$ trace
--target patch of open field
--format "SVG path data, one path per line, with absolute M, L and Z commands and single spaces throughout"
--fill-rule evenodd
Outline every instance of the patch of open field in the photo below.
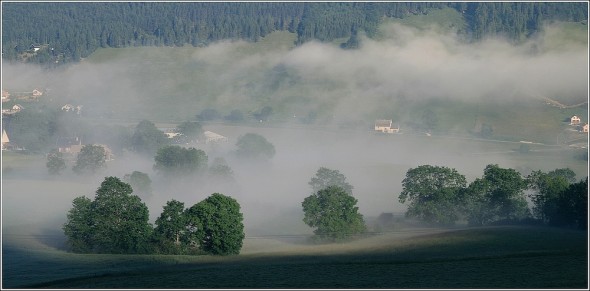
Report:
M 452 230 L 426 230 L 415 232 L 388 233 L 351 242 L 339 244 L 295 246 L 284 243 L 285 249 L 277 251 L 270 248 L 268 252 L 245 252 L 240 256 L 223 257 L 78 255 L 54 253 L 48 256 L 36 256 L 37 261 L 45 263 L 36 265 L 38 269 L 30 269 L 26 276 L 13 267 L 8 277 L 4 276 L 4 287 L 65 288 L 349 288 L 587 288 L 587 232 L 537 227 L 496 227 L 492 228 Z M 38 267 L 42 265 L 51 267 L 51 271 Z

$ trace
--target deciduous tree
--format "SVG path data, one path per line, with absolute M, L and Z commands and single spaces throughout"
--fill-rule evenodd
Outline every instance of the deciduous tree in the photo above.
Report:
M 134 193 L 140 194 L 144 194 L 148 195 L 152 194 L 152 188 L 151 186 L 152 182 L 147 173 L 140 172 L 138 171 L 134 171 L 130 174 L 126 174 L 123 178 L 126 183 L 130 184 L 133 189 Z
M 366 226 L 362 214 L 358 213 L 357 199 L 347 192 L 342 188 L 338 186 L 330 186 L 320 190 L 314 194 L 305 198 L 302 204 L 304 215 L 303 221 L 310 227 L 315 228 L 314 232 L 319 238 L 338 241 L 348 238 L 353 235 L 359 234 L 366 230 Z
M 106 177 L 97 190 L 94 201 L 84 197 L 74 199 L 72 209 L 68 212 L 67 221 L 63 227 L 68 243 L 74 252 L 115 253 L 145 253 L 150 252 L 148 242 L 153 227 L 148 223 L 149 215 L 147 206 L 137 196 L 133 195 L 131 186 L 114 177 Z
M 56 150 L 52 150 L 47 156 L 47 159 L 46 166 L 48 170 L 49 174 L 55 175 L 59 175 L 62 171 L 66 169 L 66 164 L 62 153 Z
M 169 144 L 170 142 L 165 133 L 158 129 L 155 124 L 150 121 L 146 120 L 142 120 L 136 127 L 130 141 L 132 149 L 136 152 L 142 154 L 149 155 L 153 155 L 159 148 Z
M 252 133 L 248 133 L 239 138 L 236 143 L 238 156 L 246 158 L 257 159 L 271 159 L 275 154 L 275 149 L 274 145 L 270 143 L 267 139 L 262 136 L 258 134 Z
M 73 252 L 80 253 L 87 253 L 92 251 L 94 247 L 93 240 L 93 215 L 91 205 L 92 202 L 88 197 L 81 196 L 74 199 L 72 203 L 72 207 L 68 212 L 67 217 L 67 221 L 62 228 L 67 238 L 66 243 Z
M 104 147 L 100 145 L 84 145 L 81 149 L 77 156 L 75 165 L 72 168 L 73 171 L 78 174 L 90 173 L 91 174 L 95 173 L 106 166 L 106 152 Z
M 243 215 L 240 211 L 240 205 L 236 200 L 228 196 L 219 193 L 215 193 L 204 200 L 194 205 L 187 210 L 188 229 L 190 236 L 199 246 L 202 250 L 215 255 L 230 255 L 239 254 L 242 247 L 244 236 Z
M 151 234 L 152 228 L 148 221 L 149 217 L 148 209 L 138 196 L 132 194 L 132 189 L 130 185 L 115 177 L 106 177 L 96 192 L 95 200 L 91 203 L 91 209 L 93 213 L 93 232 L 92 239 L 95 245 L 95 249 L 101 253 L 144 253 L 148 251 L 148 240 Z
M 462 207 L 461 194 L 462 189 L 466 187 L 466 178 L 453 168 L 425 165 L 421 166 L 408 170 L 405 178 L 402 182 L 403 189 L 399 196 L 400 203 L 410 202 L 405 216 L 412 217 L 416 217 L 426 222 L 438 224 L 454 224 L 460 217 Z
M 186 242 L 182 239 L 186 228 L 186 218 L 185 214 L 184 203 L 173 199 L 167 202 L 163 209 L 163 211 L 159 217 L 155 221 L 156 226 L 154 230 L 154 236 L 159 248 L 163 253 L 180 254 L 182 253 L 186 246 Z
M 484 170 L 484 176 L 480 179 L 476 179 L 467 189 L 465 193 L 467 200 L 471 202 L 468 211 L 473 223 L 481 225 L 503 220 L 516 221 L 527 218 L 530 214 L 523 191 L 527 189 L 527 182 L 516 170 L 508 168 L 501 168 L 497 165 L 488 165 Z
M 173 145 L 171 146 L 166 146 L 159 149 L 155 158 L 155 162 L 154 169 L 165 175 L 189 175 L 207 168 L 208 157 L 203 150 L 192 148 L 185 148 Z

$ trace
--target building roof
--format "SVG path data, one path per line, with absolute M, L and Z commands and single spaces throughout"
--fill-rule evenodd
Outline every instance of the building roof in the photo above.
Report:
M 392 124 L 392 120 L 376 120 L 375 122 L 375 126 L 380 127 L 390 127 Z

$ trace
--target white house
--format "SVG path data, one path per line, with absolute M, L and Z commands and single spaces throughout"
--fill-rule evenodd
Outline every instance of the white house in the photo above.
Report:
M 205 143 L 218 142 L 227 142 L 228 140 L 228 138 L 219 134 L 209 131 L 205 131 L 204 133 L 205 139 Z
M 375 131 L 379 131 L 385 133 L 398 133 L 400 129 L 398 124 L 394 126 L 392 120 L 376 120 L 375 123 Z
M 43 95 L 43 92 L 40 91 L 36 89 L 35 88 L 32 92 L 32 95 L 35 97 L 39 97 Z
M 74 110 L 74 106 L 70 104 L 64 104 L 66 105 L 62 106 L 61 110 L 63 111 L 70 112 L 68 111 L 72 111 Z
M 10 100 L 10 95 L 8 91 L 4 90 L 2 90 L 2 93 L 1 98 L 2 102 L 6 102 Z
M 575 115 L 571 117 L 570 121 L 570 125 L 577 125 L 581 123 L 581 119 L 577 116 Z
M 1 141 L 1 150 L 6 150 L 8 145 L 10 141 L 8 136 L 5 130 L 3 128 L 2 132 Z

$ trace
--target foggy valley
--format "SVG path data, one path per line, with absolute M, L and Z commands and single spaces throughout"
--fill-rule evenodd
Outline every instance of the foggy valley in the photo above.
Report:
M 514 169 L 524 177 L 538 170 L 547 172 L 568 167 L 574 172 L 576 183 L 588 176 L 588 134 L 579 132 L 563 121 L 575 114 L 588 124 L 588 57 L 587 26 L 585 40 L 561 39 L 563 23 L 548 24 L 543 31 L 517 45 L 502 37 L 490 37 L 478 42 L 466 42 L 458 35 L 435 26 L 424 30 L 391 21 L 380 26 L 379 39 L 359 33 L 360 45 L 357 49 L 343 49 L 335 42 L 312 41 L 295 46 L 293 33 L 275 32 L 254 43 L 239 40 L 214 42 L 206 46 L 102 48 L 79 62 L 51 69 L 37 65 L 2 61 L 2 89 L 21 93 L 37 87 L 45 92 L 39 102 L 24 103 L 24 108 L 58 112 L 64 104 L 82 105 L 81 113 L 52 125 L 64 137 L 84 137 L 82 143 L 106 144 L 113 149 L 114 159 L 94 174 L 78 175 L 72 171 L 73 159 L 67 160 L 67 168 L 59 175 L 48 175 L 47 155 L 52 145 L 32 153 L 15 149 L 2 151 L 2 246 L 16 246 L 32 251 L 65 252 L 66 237 L 62 229 L 74 198 L 84 195 L 92 200 L 106 176 L 122 177 L 135 171 L 146 173 L 152 180 L 152 194 L 137 194 L 149 209 L 149 221 L 153 226 L 168 201 L 175 199 L 190 207 L 214 193 L 221 193 L 236 199 L 243 214 L 245 234 L 243 256 L 278 251 L 297 254 L 353 253 L 366 247 L 380 250 L 398 247 L 398 242 L 424 233 L 411 233 L 415 226 L 430 234 L 443 235 L 445 228 L 435 228 L 404 217 L 409 205 L 398 201 L 408 169 L 429 165 L 452 168 L 465 176 L 468 183 L 482 177 L 487 164 Z M 315 233 L 303 220 L 302 201 L 314 193 L 308 183 L 321 167 L 338 170 L 353 187 L 352 193 L 370 231 L 379 232 L 375 223 L 382 214 L 392 213 L 397 237 L 372 237 L 341 244 L 313 244 L 307 239 Z M 108 143 L 124 133 L 132 133 L 141 120 L 150 120 L 163 132 L 185 121 L 198 121 L 202 129 L 227 137 L 227 141 L 205 143 L 204 139 L 179 145 L 204 150 L 210 167 L 216 158 L 223 158 L 233 173 L 229 179 L 213 179 L 203 174 L 171 179 L 154 169 L 154 157 L 139 154 L 127 147 Z M 258 133 L 275 146 L 276 154 L 267 160 L 258 161 L 239 158 L 236 143 L 246 133 Z M 374 128 L 375 120 L 390 119 L 401 127 L 399 133 L 378 133 Z M 198 120 L 197 115 L 207 109 L 215 109 L 221 116 L 210 120 Z M 234 109 L 244 114 L 244 120 L 232 122 L 226 118 Z M 255 118 L 265 106 L 272 107 L 272 113 L 260 120 Z M 582 105 L 559 108 L 549 105 L 548 99 L 567 105 Z M 6 122 L 3 115 L 3 130 L 19 121 Z M 460 221 L 454 228 L 468 227 L 466 221 Z M 486 125 L 492 129 L 487 137 L 482 130 Z M 429 115 L 434 117 L 430 124 L 423 120 Z M 534 203 L 527 197 L 529 208 Z

